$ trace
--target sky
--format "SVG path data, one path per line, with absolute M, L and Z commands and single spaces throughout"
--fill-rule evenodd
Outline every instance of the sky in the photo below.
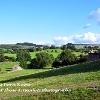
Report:
M 40 44 L 49 44 L 60 45 L 68 43 L 100 43 L 100 0 L 0 0 L 0 44 L 2 44 L 6 43 L 6 44 L 10 43 L 10 44 L 22 42 L 28 42 Z

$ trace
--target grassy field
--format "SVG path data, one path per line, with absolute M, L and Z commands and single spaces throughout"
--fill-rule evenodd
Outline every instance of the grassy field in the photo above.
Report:
M 19 96 L 7 99 L 10 100 L 99 100 L 100 99 L 100 95 L 99 97 L 100 93 L 99 92 L 91 89 L 82 89 L 84 88 L 80 89 L 74 90 L 72 92 L 60 93 L 47 93 L 43 94 L 45 93 L 39 94 L 35 94 L 33 97 L 32 95 L 26 96 Z M 74 99 L 73 97 L 74 95 Z
M 16 59 L 16 54 L 12 54 L 6 53 L 3 55 L 10 57 L 15 57 Z
M 11 70 L 13 66 L 18 64 L 18 62 L 0 62 L 0 74 L 2 74 L 6 72 L 9 72 Z
M 53 55 L 55 57 L 59 56 L 57 55 L 61 53 L 61 50 L 59 49 L 48 49 L 46 50 L 42 50 L 41 52 L 46 52 Z M 3 55 L 11 57 L 16 57 L 16 54 L 12 54 L 6 53 Z M 36 53 L 38 53 L 41 51 L 37 52 L 30 52 L 31 57 L 34 58 L 35 58 Z M 56 52 L 54 51 L 56 50 Z
M 49 49 L 45 50 L 42 50 L 41 52 L 46 52 L 53 55 L 55 59 L 59 54 L 60 54 L 62 50 L 60 49 Z M 38 52 L 30 52 L 31 58 L 35 58 L 36 57 L 36 53 L 39 53 L 40 51 Z M 3 55 L 11 57 L 16 57 L 16 54 L 12 54 L 6 53 Z M 76 54 L 74 55 L 78 56 L 83 53 L 79 52 L 73 52 L 73 54 Z
M 42 92 L 44 93 L 25 92 L 0 92 L 0 98 L 4 99 L 13 100 L 74 100 L 99 100 L 100 98 L 100 93 L 97 89 L 100 88 L 100 61 L 93 61 L 95 62 L 90 62 L 77 65 L 74 65 L 56 69 L 49 69 L 31 70 L 24 70 L 16 72 L 12 72 L 0 74 L 0 84 L 6 83 L 7 84 L 18 84 L 16 83 L 23 84 L 28 84 L 32 85 L 28 87 L 23 86 L 19 87 L 13 86 L 2 86 L 2 88 L 10 88 L 11 90 L 14 89 L 18 90 L 20 88 L 21 90 L 26 89 L 26 90 L 37 89 L 45 89 L 43 88 L 50 89 L 66 89 L 64 88 L 72 89 L 70 90 L 72 91 L 60 93 L 62 92 L 54 93 L 50 92 L 48 93 Z M 7 67 L 8 66 L 4 67 L 7 68 Z M 96 90 L 95 88 L 96 87 Z

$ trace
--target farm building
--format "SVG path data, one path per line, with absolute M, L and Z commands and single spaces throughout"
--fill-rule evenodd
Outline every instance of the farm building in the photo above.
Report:
M 93 53 L 93 52 L 89 53 L 88 54 L 88 59 L 91 61 L 100 59 L 100 53 L 96 52 Z

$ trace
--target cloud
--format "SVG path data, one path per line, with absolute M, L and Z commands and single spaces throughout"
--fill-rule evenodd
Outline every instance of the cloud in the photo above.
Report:
M 86 29 L 90 27 L 91 25 L 92 24 L 87 24 L 82 28 L 85 29 Z
M 49 46 L 54 45 L 54 42 L 50 41 L 36 41 L 38 42 L 34 42 L 38 45 L 48 45 Z
M 100 39 L 100 34 L 93 33 L 91 32 L 86 32 L 88 33 L 79 34 L 75 34 L 75 35 L 60 37 L 62 36 L 54 38 L 54 44 L 57 45 L 63 45 L 69 43 L 75 43 L 88 44 L 92 44 L 96 43 L 96 44 L 100 43 L 99 41 Z
M 63 45 L 69 42 L 71 39 L 70 38 L 72 37 L 66 36 L 62 36 L 64 37 L 58 36 L 60 37 L 55 37 L 54 40 L 54 45 L 59 45 L 57 46 Z
M 69 43 L 82 44 L 100 44 L 100 34 L 89 32 L 85 32 L 87 33 L 82 33 L 73 35 L 63 36 L 58 36 L 53 39 L 53 41 L 39 41 L 35 44 L 44 45 L 50 45 L 48 46 L 53 45 L 59 46 Z
M 89 15 L 89 19 L 93 19 L 96 20 L 97 23 L 100 24 L 100 8 L 96 8 L 98 9 L 91 11 Z
M 80 34 L 73 36 L 73 41 L 76 43 L 96 43 L 97 42 L 97 38 L 96 34 L 89 32 L 81 34 Z

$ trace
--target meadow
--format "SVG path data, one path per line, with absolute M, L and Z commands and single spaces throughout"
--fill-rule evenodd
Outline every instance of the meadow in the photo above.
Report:
M 24 69 L 20 71 L 14 71 L 13 73 L 12 68 L 13 66 L 19 64 L 19 62 L 0 62 L 0 99 L 3 100 L 99 100 L 100 96 L 100 90 L 99 92 L 100 86 L 100 60 L 96 60 L 98 61 L 92 61 L 78 64 L 70 65 L 58 68 L 53 68 L 50 66 L 48 66 L 42 69 Z M 44 50 L 37 52 L 30 52 L 31 58 L 35 58 L 36 53 L 42 52 L 44 51 L 48 53 L 53 55 L 55 59 L 62 51 L 61 49 L 46 49 L 48 50 Z M 60 90 L 58 91 L 60 92 L 51 91 L 53 92 L 49 92 L 43 91 L 45 92 L 41 92 L 31 91 L 35 89 L 36 90 L 41 90 L 45 89 L 52 90 Z M 16 54 L 13 54 L 5 53 L 5 56 L 14 57 L 16 57 Z M 84 53 L 72 51 L 77 57 L 81 54 L 85 54 Z M 30 84 L 30 86 L 23 86 L 25 84 Z M 17 86 L 16 84 L 22 84 L 22 86 Z M 68 89 L 68 91 L 60 91 L 61 90 L 66 90 L 64 89 Z M 9 86 L 4 86 L 3 84 L 7 84 Z M 4 90 L 8 89 L 8 91 L 6 91 Z M 22 91 L 17 91 L 20 89 Z M 16 85 L 13 85 L 14 84 Z M 23 91 L 24 90 L 26 91 Z
M 14 65 L 18 64 L 18 62 L 0 62 L 0 74 L 2 74 L 10 71 Z
M 45 50 L 33 52 L 30 52 L 31 58 L 35 58 L 36 56 L 35 57 L 36 53 L 42 52 L 46 52 L 53 55 L 55 59 L 59 54 L 60 54 L 62 50 L 60 49 L 49 49 Z M 15 57 L 16 59 L 16 54 L 5 53 L 4 55 L 10 57 Z M 77 52 L 73 51 L 73 53 L 77 56 L 81 55 L 79 54 L 83 54 L 85 53 Z
M 25 70 L 14 72 L 10 72 L 0 74 L 0 84 L 6 83 L 9 84 L 18 84 L 16 83 L 23 84 L 31 84 L 31 86 L 29 87 L 23 87 L 25 86 L 19 87 L 14 86 L 8 87 L 2 86 L 2 88 L 19 89 L 19 88 L 23 90 L 24 89 L 45 89 L 43 88 L 50 89 L 63 89 L 67 88 L 72 90 L 68 92 L 64 92 L 52 93 L 53 92 L 47 93 L 47 92 L 42 93 L 24 92 L 14 92 L 16 93 L 10 92 L 4 92 L 6 93 L 0 92 L 0 98 L 10 100 L 74 100 L 99 100 L 99 98 L 100 92 L 95 89 L 95 86 L 97 89 L 100 88 L 100 60 L 98 61 L 89 62 L 85 63 L 76 65 L 66 66 L 61 68 L 55 69 L 43 69 L 35 70 L 37 69 L 29 70 Z M 6 66 L 5 68 L 9 67 L 6 63 L 5 67 Z

